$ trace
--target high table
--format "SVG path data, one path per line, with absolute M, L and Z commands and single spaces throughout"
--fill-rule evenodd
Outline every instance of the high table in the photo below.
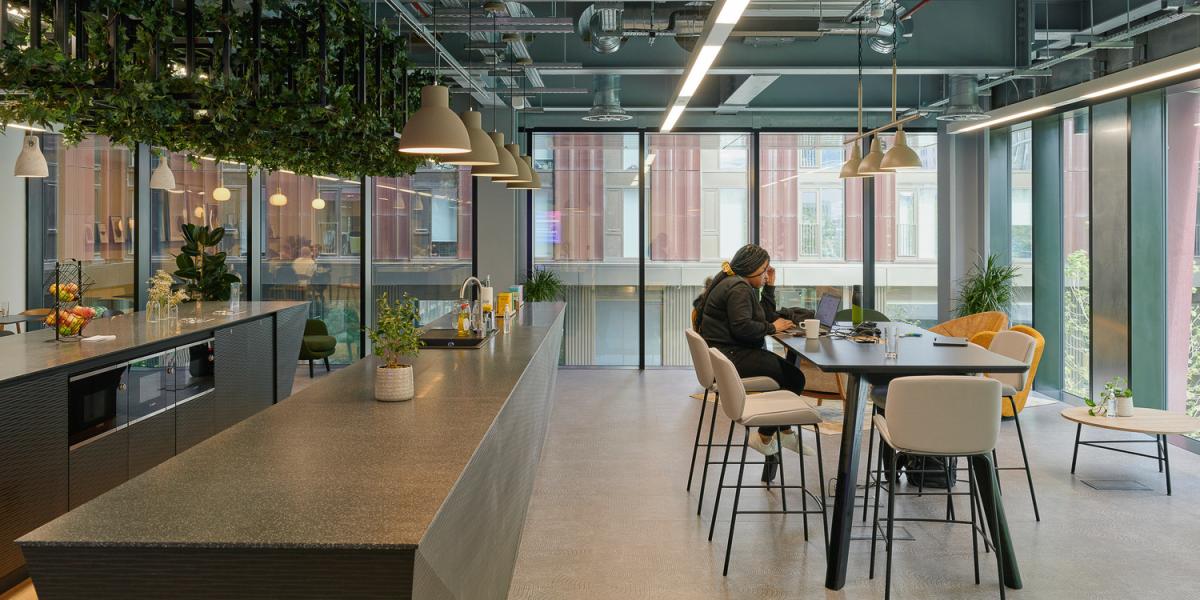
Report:
M 983 373 L 1019 373 L 1028 370 L 1027 364 L 988 351 L 977 345 L 958 347 L 933 345 L 935 334 L 917 327 L 901 323 L 891 323 L 900 328 L 900 335 L 919 333 L 920 337 L 899 338 L 897 359 L 886 359 L 882 344 L 860 343 L 848 339 L 826 336 L 813 340 L 781 333 L 775 338 L 787 348 L 788 358 L 795 363 L 801 356 L 826 372 L 847 374 L 842 436 L 827 561 L 826 588 L 837 590 L 844 586 L 853 518 L 864 409 L 862 379 L 867 378 L 877 384 L 896 377 L 916 375 L 957 375 Z M 1005 582 L 1008 588 L 1020 589 L 1022 585 L 1015 555 L 1010 542 L 1003 508 L 998 502 L 993 468 L 989 457 L 979 456 L 970 460 L 980 488 L 983 506 L 989 518 L 994 514 L 999 524 L 999 548 L 1004 557 Z

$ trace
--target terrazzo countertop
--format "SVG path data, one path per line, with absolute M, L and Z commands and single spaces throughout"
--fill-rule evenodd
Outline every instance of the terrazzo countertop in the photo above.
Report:
M 304 303 L 291 301 L 248 302 L 241 303 L 242 312 L 236 316 L 218 315 L 213 312 L 227 309 L 226 302 L 192 303 L 180 305 L 180 320 L 171 324 L 146 322 L 145 313 L 139 312 L 108 318 L 96 318 L 85 329 L 84 336 L 103 335 L 116 335 L 114 340 L 95 342 L 71 341 L 55 341 L 54 330 L 48 328 L 17 335 L 0 337 L 0 383 L 22 378 L 55 369 L 87 363 L 108 356 L 156 346 L 176 338 L 184 338 L 258 318 Z M 184 323 L 183 318 L 197 318 L 200 322 Z
M 423 351 L 415 363 L 415 399 L 400 403 L 375 402 L 372 391 L 373 357 L 341 369 L 283 401 L 17 540 L 22 546 L 141 546 L 384 549 L 414 549 L 462 474 L 531 361 L 554 327 L 561 327 L 562 304 L 528 304 L 507 333 L 498 334 L 479 349 Z

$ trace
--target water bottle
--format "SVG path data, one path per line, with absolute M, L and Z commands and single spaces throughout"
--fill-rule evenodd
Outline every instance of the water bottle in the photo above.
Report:
M 862 290 L 861 285 L 854 285 L 852 289 L 851 308 L 852 322 L 854 326 L 860 325 L 864 320 L 862 304 Z

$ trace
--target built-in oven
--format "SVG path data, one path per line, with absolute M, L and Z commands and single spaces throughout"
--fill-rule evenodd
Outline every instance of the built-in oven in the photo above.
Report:
M 211 339 L 188 345 L 177 349 L 175 359 L 175 396 L 177 405 L 205 395 L 211 393 L 215 387 L 215 358 L 214 343 Z
M 127 379 L 129 420 L 131 424 L 157 414 L 173 407 L 176 398 L 175 365 L 176 350 L 167 351 L 129 362 Z
M 125 427 L 128 423 L 128 400 L 127 364 L 122 364 L 70 377 L 68 387 L 68 417 L 69 443 L 72 447 L 97 437 Z

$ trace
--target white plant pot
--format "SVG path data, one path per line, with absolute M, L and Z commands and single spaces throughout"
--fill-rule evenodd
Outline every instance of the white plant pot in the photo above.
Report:
M 390 402 L 411 400 L 414 395 L 414 387 L 413 370 L 411 366 L 404 365 L 397 368 L 389 368 L 382 365 L 376 369 L 374 384 L 374 395 L 376 400 Z
M 1132 397 L 1120 397 L 1116 399 L 1116 412 L 1118 417 L 1132 417 L 1134 414 L 1134 402 Z

